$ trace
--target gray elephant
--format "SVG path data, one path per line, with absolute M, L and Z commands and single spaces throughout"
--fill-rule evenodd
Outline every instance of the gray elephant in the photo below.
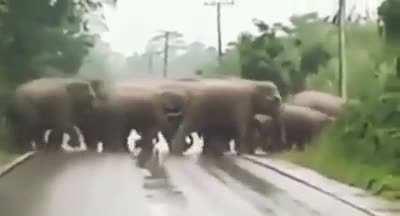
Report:
M 305 148 L 305 144 L 310 142 L 312 139 L 320 134 L 322 130 L 334 121 L 334 119 L 325 114 L 315 110 L 305 107 L 291 105 L 285 104 L 282 110 L 281 116 L 284 126 L 286 138 L 286 145 L 279 144 L 276 140 L 277 136 L 276 133 L 277 131 L 276 124 L 268 118 L 261 119 L 259 116 L 257 119 L 259 122 L 258 126 L 261 136 L 265 142 L 263 144 L 263 149 L 267 151 L 276 151 L 281 150 L 288 149 L 295 145 L 301 150 Z
M 256 82 L 245 80 L 202 80 L 194 82 L 187 83 L 187 91 L 190 95 L 184 115 L 184 118 L 172 142 L 172 152 L 175 154 L 181 154 L 186 148 L 184 140 L 186 136 L 192 132 L 202 132 L 206 130 L 219 129 L 229 130 L 230 134 L 234 134 L 234 138 L 238 152 L 253 152 L 251 145 L 245 145 L 248 143 L 249 133 L 253 116 L 258 113 L 266 114 L 278 119 L 280 114 L 281 99 L 280 95 L 275 85 L 270 82 Z
M 187 105 L 190 99 L 190 95 L 188 90 L 191 82 L 197 82 L 197 80 L 191 79 L 173 79 L 151 80 L 147 80 L 140 79 L 136 80 L 128 80 L 129 85 L 134 85 L 138 87 L 148 89 L 157 92 L 159 96 L 160 101 L 159 105 L 161 105 L 163 112 L 167 118 L 167 124 L 161 130 L 169 145 L 172 139 L 175 134 L 177 129 L 181 122 L 186 111 Z
M 308 107 L 326 114 L 332 117 L 336 117 L 342 112 L 345 102 L 342 98 L 332 95 L 329 94 L 316 91 L 304 91 L 293 96 L 293 97 L 290 102 L 290 103 L 294 105 Z
M 79 119 L 91 112 L 96 96 L 89 82 L 77 79 L 67 78 L 43 78 L 24 83 L 16 89 L 12 104 L 10 108 L 9 117 L 12 123 L 13 132 L 15 144 L 18 152 L 23 152 L 31 149 L 31 142 L 34 140 L 39 147 L 43 145 L 43 133 L 48 129 L 52 129 L 60 134 L 64 133 L 75 134 L 74 126 Z M 52 149 L 58 146 L 51 145 Z
M 156 80 L 152 85 L 147 85 L 149 81 L 136 81 L 132 82 L 117 83 L 109 89 L 107 96 L 96 104 L 94 110 L 91 114 L 91 118 L 86 119 L 86 121 L 80 122 L 79 126 L 84 136 L 87 145 L 89 149 L 94 149 L 99 141 L 103 142 L 103 151 L 109 151 L 113 152 L 120 151 L 128 151 L 127 139 L 132 129 L 136 130 L 141 136 L 141 140 L 138 141 L 136 147 L 140 147 L 142 150 L 139 156 L 138 165 L 142 167 L 151 156 L 153 152 L 153 139 L 157 139 L 157 134 L 159 131 L 164 132 L 169 130 L 173 130 L 174 121 L 178 121 L 182 107 L 182 99 L 178 92 L 153 87 L 157 84 Z

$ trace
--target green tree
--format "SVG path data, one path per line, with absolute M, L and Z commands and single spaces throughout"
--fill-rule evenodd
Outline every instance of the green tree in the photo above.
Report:
M 397 57 L 395 57 L 397 64 L 397 77 L 400 77 L 400 40 L 400 0 L 385 0 L 378 9 L 378 13 L 380 18 L 384 24 L 385 36 L 387 41 L 392 49 L 390 51 Z
M 286 95 L 288 92 L 288 87 L 281 72 L 282 70 L 281 65 L 276 61 L 279 55 L 284 51 L 284 47 L 280 39 L 276 36 L 277 26 L 271 28 L 263 22 L 258 20 L 253 21 L 258 28 L 261 34 L 256 37 L 248 33 L 244 33 L 240 35 L 237 42 L 230 45 L 235 45 L 240 55 L 240 60 L 241 76 L 246 79 L 263 80 L 269 80 L 274 82 L 278 87 L 282 95 Z
M 306 87 L 307 76 L 317 73 L 320 67 L 326 65 L 332 57 L 332 53 L 328 52 L 331 44 L 325 44 L 326 40 L 332 36 L 333 25 L 328 24 L 314 13 L 291 17 L 292 27 L 285 26 L 281 23 L 275 23 L 270 25 L 258 19 L 252 20 L 258 29 L 260 34 L 256 36 L 248 33 L 241 34 L 236 42 L 229 44 L 239 51 L 240 57 L 241 76 L 248 79 L 265 80 L 273 81 L 278 87 L 283 95 L 303 91 Z
M 45 71 L 59 71 L 66 74 L 73 74 L 78 71 L 86 54 L 93 43 L 94 28 L 91 28 L 93 22 L 102 23 L 104 19 L 99 13 L 103 7 L 103 2 L 90 0 L 80 0 L 76 1 L 64 0 L 4 0 L 0 10 L 0 64 L 6 79 L 13 83 L 17 83 L 43 76 Z
M 378 13 L 380 17 L 383 21 L 385 26 L 385 31 L 387 39 L 392 40 L 398 41 L 400 38 L 400 0 L 385 0 L 380 6 L 378 9 Z

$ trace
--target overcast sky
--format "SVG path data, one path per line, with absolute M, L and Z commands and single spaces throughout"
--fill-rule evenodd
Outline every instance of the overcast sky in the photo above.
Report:
M 103 34 L 102 38 L 111 44 L 112 49 L 125 55 L 129 55 L 135 52 L 143 52 L 147 42 L 152 36 L 156 35 L 159 30 L 175 30 L 184 34 L 184 40 L 188 42 L 199 41 L 211 46 L 216 46 L 217 41 L 216 28 L 216 7 L 204 6 L 205 1 L 201 0 L 118 0 L 118 6 L 114 9 L 108 9 L 106 14 L 108 26 L 110 31 Z M 316 11 L 323 15 L 333 15 L 337 9 L 337 0 L 235 0 L 235 5 L 222 7 L 222 18 L 223 44 L 236 39 L 239 33 L 244 31 L 257 32 L 252 23 L 252 18 L 262 19 L 268 23 L 279 22 L 286 22 L 291 15 L 309 12 Z M 358 12 L 365 11 L 366 8 L 375 9 L 381 0 L 348 0 L 348 11 L 356 4 Z

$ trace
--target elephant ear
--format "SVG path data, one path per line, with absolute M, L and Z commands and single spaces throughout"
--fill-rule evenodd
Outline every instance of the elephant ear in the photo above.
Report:
M 105 82 L 102 80 L 98 79 L 94 79 L 89 81 L 90 85 L 93 90 L 96 97 L 96 98 L 101 99 L 105 99 L 107 98 L 107 94 Z
M 103 81 L 98 79 L 93 79 L 95 80 L 90 80 L 89 82 L 91 86 L 94 90 L 95 91 L 100 89 L 104 86 L 104 82 Z

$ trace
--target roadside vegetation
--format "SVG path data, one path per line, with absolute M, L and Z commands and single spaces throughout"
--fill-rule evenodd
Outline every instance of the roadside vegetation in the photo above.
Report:
M 104 22 L 104 18 L 101 12 L 105 4 L 115 4 L 114 0 L 101 2 L 101 1 L 80 0 L 76 1 L 64 0 L 57 0 L 53 1 L 45 0 L 3 0 L 0 5 L 0 119 L 0 164 L 8 160 L 13 156 L 9 154 L 11 149 L 7 140 L 7 132 L 6 121 L 4 117 L 5 110 L 14 90 L 17 85 L 26 81 L 46 76 L 68 76 L 76 74 L 79 70 L 95 41 L 97 35 L 106 29 Z
M 387 197 L 400 199 L 400 64 L 398 57 L 400 53 L 400 0 L 387 0 L 378 8 L 380 23 L 367 17 L 349 17 L 346 29 L 347 41 L 346 52 L 349 102 L 346 106 L 344 114 L 303 152 L 293 152 L 282 154 L 284 158 L 314 169 L 323 174 L 349 184 L 369 190 L 373 193 Z M 280 23 L 270 25 L 258 20 L 253 21 L 260 31 L 258 35 L 244 33 L 240 35 L 237 41 L 231 44 L 239 54 L 240 75 L 245 78 L 260 80 L 271 80 L 275 82 L 285 97 L 306 89 L 312 89 L 338 95 L 338 30 L 336 17 L 319 17 L 315 13 L 291 18 L 291 27 L 285 26 Z M 229 70 L 225 65 L 234 65 L 225 63 L 216 72 Z

